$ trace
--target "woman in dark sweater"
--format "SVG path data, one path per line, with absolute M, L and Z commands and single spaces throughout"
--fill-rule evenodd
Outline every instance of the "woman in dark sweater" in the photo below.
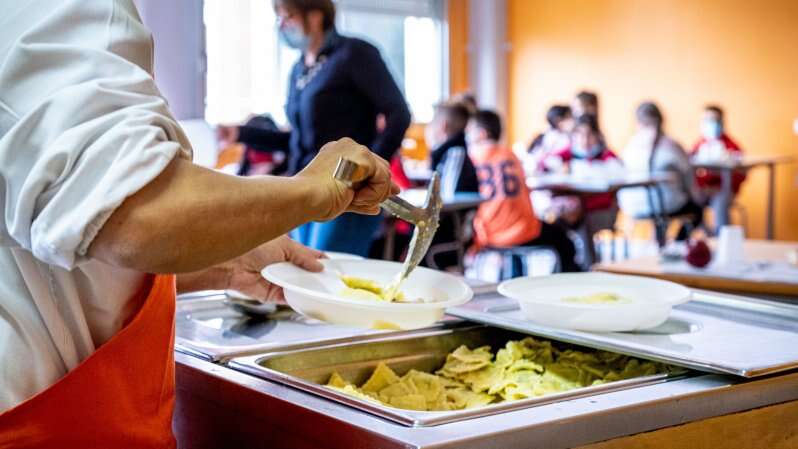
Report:
M 390 160 L 399 147 L 410 122 L 410 113 L 401 92 L 376 48 L 363 40 L 338 35 L 335 29 L 335 8 L 331 0 L 274 0 L 274 6 L 278 19 L 281 39 L 286 44 L 303 52 L 291 71 L 286 111 L 291 127 L 291 132 L 270 131 L 247 126 L 219 127 L 220 140 L 228 142 L 240 142 L 255 148 L 285 150 L 288 154 L 287 174 L 292 175 L 302 170 L 313 158 L 324 144 L 347 136 L 366 146 L 386 160 Z M 293 237 L 306 245 L 322 250 L 347 252 L 367 255 L 372 239 L 380 224 L 380 217 L 345 214 L 334 220 L 324 223 L 311 223 L 295 230 Z M 376 124 L 378 115 L 384 115 L 385 129 L 378 133 Z

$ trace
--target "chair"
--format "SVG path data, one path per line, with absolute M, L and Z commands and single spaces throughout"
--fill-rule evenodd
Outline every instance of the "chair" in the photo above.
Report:
M 483 279 L 489 281 L 498 281 L 510 279 L 522 276 L 528 276 L 548 274 L 560 271 L 560 261 L 555 249 L 549 246 L 537 245 L 531 246 L 523 246 L 508 248 L 487 248 L 477 255 L 477 259 L 474 264 L 477 271 L 487 272 L 485 270 L 481 270 L 479 266 L 488 263 L 497 262 L 499 270 L 495 279 Z M 534 269 L 533 257 L 540 254 L 547 254 L 552 261 L 550 269 L 537 272 Z M 481 279 L 485 276 L 479 276 Z

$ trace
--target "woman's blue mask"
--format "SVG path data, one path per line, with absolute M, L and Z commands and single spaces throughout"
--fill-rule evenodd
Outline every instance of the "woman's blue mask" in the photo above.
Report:
M 310 39 L 301 29 L 290 26 L 284 26 L 279 29 L 279 36 L 281 41 L 288 47 L 302 51 L 306 50 L 309 44 Z

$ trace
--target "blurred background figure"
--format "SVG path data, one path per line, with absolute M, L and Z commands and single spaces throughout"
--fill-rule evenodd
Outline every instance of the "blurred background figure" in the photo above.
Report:
M 444 201 L 454 198 L 457 193 L 478 193 L 479 187 L 475 167 L 468 154 L 465 136 L 465 130 L 470 117 L 469 111 L 463 103 L 450 102 L 436 105 L 432 121 L 425 127 L 425 142 L 430 151 L 430 165 L 432 170 L 439 173 L 441 182 L 441 194 Z M 457 223 L 450 214 L 443 214 L 441 218 L 438 230 L 433 240 L 433 245 L 452 243 L 457 242 Z M 437 267 L 445 269 L 454 266 L 459 265 L 458 254 L 452 251 L 448 251 L 435 256 L 435 263 Z
M 470 154 L 476 165 L 480 184 L 480 193 L 485 202 L 479 206 L 474 222 L 474 243 L 472 253 L 485 249 L 524 246 L 548 246 L 554 248 L 560 260 L 560 265 L 563 271 L 581 271 L 574 261 L 575 247 L 561 228 L 541 221 L 537 217 L 534 212 L 521 163 L 509 148 L 500 145 L 502 130 L 501 119 L 495 111 L 480 110 L 469 121 L 466 138 Z
M 571 110 L 573 117 L 578 118 L 586 114 L 593 115 L 598 122 L 599 116 L 599 101 L 598 96 L 595 92 L 583 90 L 576 94 L 571 104 Z
M 595 116 L 591 114 L 583 114 L 576 119 L 570 147 L 560 151 L 552 153 L 541 161 L 541 171 L 552 173 L 566 173 L 577 178 L 613 178 L 624 171 L 622 164 L 614 152 L 608 148 Z M 593 233 L 604 229 L 613 230 L 618 210 L 615 194 L 610 192 L 585 195 L 580 198 L 572 195 L 553 195 L 549 209 L 546 214 L 562 227 L 574 231 L 573 237 L 579 239 L 581 249 L 592 243 Z
M 570 146 L 570 135 L 574 126 L 574 120 L 569 106 L 565 105 L 552 105 L 547 112 L 546 118 L 549 128 L 535 137 L 529 147 L 527 156 L 524 161 L 524 165 L 528 173 L 534 172 L 542 159 L 549 153 L 562 150 Z
M 701 136 L 693 147 L 691 155 L 693 161 L 703 163 L 724 163 L 733 161 L 742 157 L 743 152 L 739 145 L 727 134 L 725 123 L 725 115 L 723 109 L 716 105 L 708 105 L 704 109 L 700 125 Z M 746 177 L 745 172 L 740 170 L 732 172 L 732 195 L 731 199 L 721 188 L 721 177 L 717 172 L 700 168 L 696 172 L 696 180 L 701 191 L 712 211 L 715 231 L 730 223 L 729 212 L 729 207 Z
M 436 106 L 433 118 L 425 128 L 425 141 L 430 151 L 431 169 L 440 173 L 441 179 L 441 192 L 444 197 L 451 197 L 457 192 L 478 192 L 478 183 L 475 168 L 467 152 L 465 137 L 465 131 L 470 115 L 469 111 L 464 105 L 457 103 L 444 103 Z
M 658 186 L 662 196 L 650 197 L 646 188 L 628 188 L 620 191 L 618 197 L 621 210 L 627 215 L 634 218 L 650 218 L 658 214 L 673 216 L 692 216 L 690 229 L 681 228 L 676 239 L 682 240 L 688 237 L 688 232 L 701 224 L 703 210 L 696 200 L 698 194 L 693 172 L 688 156 L 680 144 L 667 135 L 664 130 L 664 118 L 658 106 L 652 102 L 644 102 L 637 107 L 636 116 L 638 129 L 626 146 L 622 154 L 624 166 L 631 172 L 652 174 L 669 173 L 674 178 L 672 183 L 663 183 Z
M 272 175 L 283 175 L 287 168 L 287 162 L 286 153 L 280 148 L 274 148 L 266 146 L 256 145 L 245 145 L 243 153 L 237 174 L 241 176 Z M 272 132 L 279 132 L 281 131 L 271 116 L 267 114 L 252 116 L 243 126 L 261 129 Z
M 607 147 L 594 115 L 584 114 L 577 118 L 569 147 L 551 154 L 541 161 L 542 171 L 553 173 L 567 173 L 579 177 L 611 177 L 622 171 L 622 165 L 614 152 Z M 617 211 L 614 194 L 603 193 L 588 196 L 584 203 L 584 211 L 577 198 L 569 197 L 557 197 L 558 201 L 553 202 L 555 216 L 569 227 L 573 228 L 578 227 L 585 217 L 585 212 L 590 212 L 592 220 L 596 221 L 597 229 L 612 229 Z
M 453 103 L 457 103 L 463 105 L 468 111 L 470 115 L 475 114 L 478 110 L 478 103 L 474 94 L 470 92 L 462 92 L 452 96 L 451 101 Z
M 284 150 L 289 154 L 285 174 L 292 175 L 306 167 L 324 143 L 347 136 L 364 145 L 389 162 L 400 145 L 410 122 L 410 114 L 402 94 L 377 49 L 364 40 L 338 35 L 335 26 L 335 6 L 332 0 L 274 0 L 281 42 L 302 52 L 290 75 L 286 114 L 291 126 L 290 132 L 250 126 L 219 126 L 218 137 L 224 143 L 240 142 L 253 147 Z M 329 222 L 307 224 L 294 231 L 292 237 L 306 245 L 325 251 L 341 251 L 367 256 L 382 217 L 345 214 Z

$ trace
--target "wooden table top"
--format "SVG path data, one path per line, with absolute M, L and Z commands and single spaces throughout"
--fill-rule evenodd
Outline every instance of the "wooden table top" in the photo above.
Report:
M 690 287 L 727 292 L 787 296 L 798 297 L 798 277 L 794 282 L 754 280 L 703 273 L 697 270 L 695 274 L 687 272 L 675 272 L 667 270 L 661 262 L 658 256 L 648 256 L 617 262 L 597 264 L 593 268 L 594 270 L 624 274 L 641 275 L 673 281 Z M 746 260 L 753 262 L 771 262 L 780 263 L 787 262 L 790 252 L 798 251 L 798 242 L 755 240 L 745 240 L 744 247 Z M 710 242 L 710 246 L 714 246 L 714 242 Z

